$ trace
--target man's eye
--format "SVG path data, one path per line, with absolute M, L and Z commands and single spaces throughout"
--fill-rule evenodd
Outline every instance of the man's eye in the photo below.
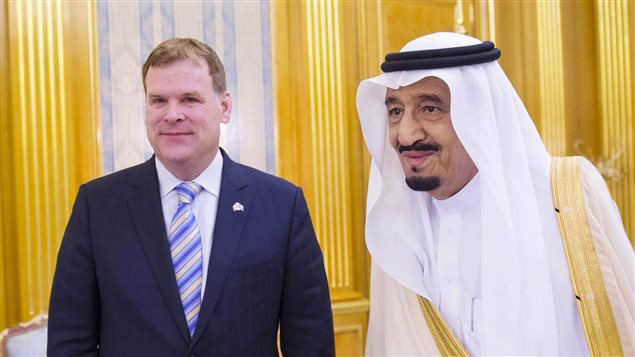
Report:
M 155 98 L 151 100 L 151 103 L 154 104 L 159 104 L 164 102 L 165 101 L 161 98 Z
M 184 98 L 184 101 L 188 103 L 198 102 L 197 101 L 197 99 L 193 97 L 188 97 Z
M 391 108 L 393 109 L 389 109 L 388 112 L 389 116 L 398 116 L 402 114 L 403 112 L 401 108 Z
M 441 119 L 445 117 L 445 115 L 446 111 L 441 107 L 432 105 L 422 105 L 419 114 L 422 119 L 424 119 L 432 121 Z

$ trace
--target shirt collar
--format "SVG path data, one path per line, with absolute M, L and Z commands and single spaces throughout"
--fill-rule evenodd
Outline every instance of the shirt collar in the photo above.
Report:
M 440 212 L 455 212 L 467 210 L 473 206 L 478 202 L 480 193 L 480 173 L 478 172 L 461 190 L 452 196 L 444 200 L 438 200 L 432 197 L 432 202 L 437 210 Z
M 219 150 L 209 166 L 197 177 L 193 181 L 202 186 L 202 188 L 218 198 L 219 196 L 223 163 L 223 157 Z M 163 198 L 168 194 L 179 184 L 184 182 L 176 177 L 155 157 L 155 162 L 159 183 L 161 198 Z

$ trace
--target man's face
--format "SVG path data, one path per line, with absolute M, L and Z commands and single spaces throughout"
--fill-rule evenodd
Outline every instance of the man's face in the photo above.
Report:
M 157 157 L 175 176 L 183 180 L 191 180 L 200 174 L 213 160 L 219 147 L 220 123 L 229 123 L 231 111 L 231 98 L 228 92 L 219 95 L 214 90 L 211 76 L 209 74 L 207 64 L 201 60 L 196 64 L 189 60 L 181 60 L 161 67 L 149 67 L 146 78 L 146 125 L 147 135 Z
M 474 177 L 478 170 L 459 140 L 452 125 L 450 113 L 450 92 L 446 83 L 437 77 L 427 77 L 419 81 L 396 90 L 388 88 L 386 95 L 386 105 L 388 113 L 388 126 L 390 143 L 396 150 L 406 176 L 406 182 L 411 189 L 419 191 L 427 191 L 436 199 L 446 199 L 458 192 Z

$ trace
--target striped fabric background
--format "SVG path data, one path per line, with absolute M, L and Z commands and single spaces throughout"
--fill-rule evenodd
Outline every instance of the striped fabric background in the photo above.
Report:
M 217 52 L 225 66 L 229 89 L 233 99 L 232 119 L 229 124 L 221 126 L 221 146 L 227 150 L 232 159 L 271 173 L 275 173 L 274 130 L 272 101 L 269 5 L 267 1 L 134 1 L 98 1 L 101 120 L 104 172 L 108 173 L 128 167 L 146 160 L 153 152 L 146 138 L 144 120 L 144 95 L 141 77 L 141 67 L 154 46 L 166 39 L 174 37 L 193 37 L 207 43 Z

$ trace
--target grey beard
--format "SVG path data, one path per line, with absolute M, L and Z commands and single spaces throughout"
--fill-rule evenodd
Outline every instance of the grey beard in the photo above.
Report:
M 441 183 L 439 177 L 435 176 L 424 177 L 416 176 L 407 177 L 405 181 L 409 188 L 415 191 L 428 191 L 433 190 L 439 187 Z

